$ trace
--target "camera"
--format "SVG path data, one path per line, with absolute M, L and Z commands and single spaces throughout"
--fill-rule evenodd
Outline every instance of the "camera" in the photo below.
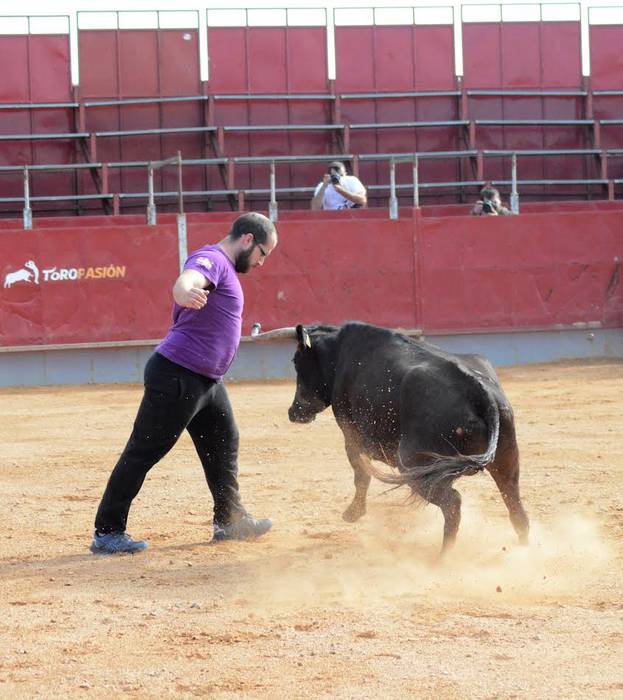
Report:
M 497 208 L 495 204 L 491 200 L 485 199 L 482 204 L 482 213 L 485 214 L 491 214 L 496 212 Z
M 330 169 L 328 173 L 330 176 L 331 183 L 335 185 L 336 184 L 340 184 L 341 178 L 337 170 L 333 169 Z

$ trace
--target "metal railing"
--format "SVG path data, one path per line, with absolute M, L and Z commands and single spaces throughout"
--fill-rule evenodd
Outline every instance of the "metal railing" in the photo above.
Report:
M 148 178 L 148 191 L 147 222 L 150 226 L 157 224 L 157 217 L 154 192 L 154 172 L 172 164 L 177 166 L 178 188 L 177 192 L 178 200 L 178 215 L 184 215 L 183 192 L 183 163 L 181 153 L 179 150 L 175 156 L 167 159 L 156 161 L 150 161 L 147 166 Z
M 2 197 L 0 203 L 23 203 L 23 227 L 30 230 L 33 225 L 32 204 L 36 202 L 53 202 L 103 200 L 113 202 L 113 213 L 118 214 L 122 200 L 146 200 L 146 221 L 153 226 L 157 221 L 157 200 L 177 198 L 178 217 L 184 217 L 184 198 L 209 197 L 233 197 L 237 199 L 239 209 L 244 209 L 245 197 L 267 197 L 270 218 L 275 222 L 279 217 L 278 202 L 280 197 L 307 194 L 314 192 L 314 187 L 292 187 L 278 188 L 277 183 L 277 166 L 337 160 L 353 163 L 356 175 L 361 163 L 387 162 L 389 167 L 389 184 L 372 185 L 367 188 L 371 193 L 389 192 L 388 206 L 390 218 L 398 218 L 398 193 L 412 192 L 414 208 L 420 206 L 421 191 L 449 188 L 457 190 L 480 187 L 485 183 L 484 177 L 466 180 L 424 182 L 421 176 L 421 162 L 429 160 L 466 159 L 481 160 L 485 158 L 511 157 L 510 179 L 492 181 L 495 185 L 510 186 L 510 202 L 512 211 L 519 212 L 519 188 L 523 187 L 557 185 L 562 186 L 604 186 L 608 188 L 608 198 L 614 199 L 614 185 L 620 183 L 620 179 L 597 178 L 520 180 L 518 176 L 518 158 L 551 155 L 623 157 L 623 148 L 604 151 L 597 149 L 554 149 L 550 151 L 528 150 L 475 150 L 428 152 L 318 155 L 261 157 L 253 156 L 183 160 L 180 151 L 173 157 L 158 161 L 100 162 L 72 164 L 17 166 L 0 166 L 0 174 L 21 173 L 24 196 Z M 145 168 L 147 173 L 147 191 L 66 195 L 32 196 L 30 172 L 97 170 L 105 172 L 113 168 Z M 239 187 L 183 191 L 183 167 L 188 166 L 205 166 L 226 165 L 232 168 L 236 165 L 268 165 L 268 188 Z M 177 166 L 177 190 L 157 192 L 154 183 L 156 171 L 169 166 Z M 396 167 L 402 164 L 410 164 L 412 176 L 410 184 L 397 184 Z

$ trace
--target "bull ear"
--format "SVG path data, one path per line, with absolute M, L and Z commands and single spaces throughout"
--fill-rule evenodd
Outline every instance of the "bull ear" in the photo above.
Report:
M 299 346 L 304 347 L 311 348 L 311 338 L 308 332 L 301 323 L 296 326 L 296 333 L 299 345 Z

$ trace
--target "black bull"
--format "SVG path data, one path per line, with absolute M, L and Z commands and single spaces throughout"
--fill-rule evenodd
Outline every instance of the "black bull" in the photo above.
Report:
M 479 355 L 453 355 L 426 343 L 386 329 L 361 323 L 347 323 L 341 327 L 325 326 L 297 326 L 298 347 L 294 359 L 297 375 L 296 395 L 289 411 L 290 421 L 301 423 L 311 422 L 318 413 L 330 406 L 344 435 L 347 456 L 354 471 L 355 496 L 342 517 L 351 523 L 366 512 L 366 497 L 372 475 L 389 484 L 410 486 L 413 493 L 440 507 L 445 520 L 442 552 L 454 543 L 460 522 L 461 496 L 453 486 L 454 479 L 487 469 L 493 478 L 507 507 L 511 521 L 521 543 L 527 543 L 529 524 L 519 493 L 519 458 L 512 410 L 491 364 Z M 386 473 L 372 466 L 371 460 L 381 461 L 399 471 Z

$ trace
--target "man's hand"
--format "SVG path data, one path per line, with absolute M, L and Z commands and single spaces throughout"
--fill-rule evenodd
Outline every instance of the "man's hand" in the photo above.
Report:
M 327 172 L 323 175 L 323 179 L 318 191 L 313 197 L 311 201 L 311 210 L 322 210 L 323 206 L 324 195 L 328 186 L 330 183 L 330 176 Z
M 478 200 L 475 204 L 471 212 L 472 215 L 479 216 L 498 216 L 499 214 L 497 210 L 494 205 L 492 205 L 490 201 L 485 211 L 484 201 Z
M 199 310 L 204 307 L 207 301 L 209 291 L 205 288 L 208 286 L 208 281 L 198 270 L 188 269 L 181 274 L 176 281 L 172 291 L 175 302 L 180 306 L 196 310 Z
M 200 288 L 193 288 L 183 291 L 177 295 L 176 300 L 179 306 L 192 309 L 199 310 L 204 307 L 207 302 L 208 292 Z

